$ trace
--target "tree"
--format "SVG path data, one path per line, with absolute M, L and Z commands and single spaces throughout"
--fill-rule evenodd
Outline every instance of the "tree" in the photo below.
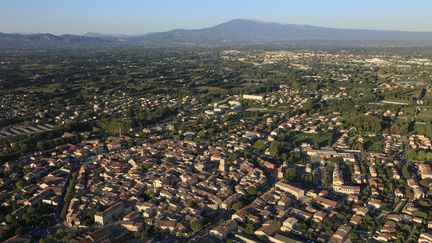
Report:
M 206 137 L 206 131 L 204 130 L 200 130 L 197 135 L 202 138 Z
M 25 184 L 25 182 L 21 179 L 19 180 L 15 183 L 16 188 L 19 190 L 23 188 L 24 188 Z
M 147 237 L 152 236 L 154 233 L 154 226 L 145 224 L 142 224 L 144 225 L 140 227 L 136 233 L 135 231 L 135 237 L 139 238 L 144 239 Z
M 408 170 L 408 165 L 406 162 L 402 168 L 402 175 L 406 180 L 410 178 Z
M 259 141 L 255 142 L 254 147 L 259 150 L 262 151 L 266 150 L 265 149 L 265 144 L 263 140 L 257 140 Z
M 270 145 L 269 152 L 270 150 L 270 156 L 274 159 L 279 159 L 280 157 L 280 151 L 282 147 L 282 144 L 281 143 L 277 141 L 273 141 Z
M 247 220 L 246 228 L 245 232 L 246 230 L 246 233 L 250 234 L 254 234 L 255 230 L 255 227 L 252 221 L 251 220 Z
M 39 150 L 45 150 L 46 148 L 45 143 L 42 141 L 38 141 L 36 145 L 36 148 Z
M 142 194 L 141 196 L 146 200 L 149 200 L 154 198 L 155 196 L 155 194 L 153 190 L 149 190 L 143 193 Z
M 252 186 L 251 186 L 246 189 L 248 190 L 246 190 L 249 195 L 253 196 L 257 194 L 257 190 L 256 187 Z
M 284 176 L 284 178 L 288 180 L 293 180 L 295 178 L 296 174 L 296 170 L 293 168 L 289 168 L 285 171 Z
M 420 185 L 426 188 L 430 187 L 429 186 L 429 182 L 427 180 L 423 179 L 424 180 L 420 180 L 419 183 Z
M 242 201 L 236 201 L 238 202 L 234 202 L 231 206 L 231 209 L 237 211 L 239 210 L 244 206 Z
M 198 232 L 202 230 L 203 228 L 203 226 L 200 221 L 196 220 L 197 221 L 192 221 L 191 224 L 191 228 L 194 232 Z
M 72 237 L 70 233 L 66 233 L 65 231 L 60 229 L 54 234 L 56 235 L 48 235 L 47 238 L 43 239 L 40 240 L 39 243 L 48 243 L 65 242 L 70 242 L 72 239 Z
M 25 213 L 22 217 L 23 220 L 28 224 L 32 219 L 32 218 L 31 214 L 27 213 Z
M 313 138 L 314 148 L 319 149 L 320 147 L 319 139 L 316 137 Z
M 358 236 L 359 237 L 357 233 L 355 232 L 351 232 L 348 237 L 351 241 L 358 240 Z
M 11 214 L 7 214 L 5 217 L 6 222 L 11 223 L 15 221 L 17 219 Z

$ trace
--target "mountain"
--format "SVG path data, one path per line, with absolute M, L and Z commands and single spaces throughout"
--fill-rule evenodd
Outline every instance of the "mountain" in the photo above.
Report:
M 201 43 L 203 42 L 218 43 L 257 43 L 284 42 L 305 40 L 346 41 L 382 41 L 405 42 L 427 42 L 432 43 L 432 32 L 387 31 L 377 30 L 360 30 L 331 28 L 303 25 L 284 24 L 264 22 L 252 20 L 236 19 L 213 27 L 194 30 L 189 30 L 179 29 L 166 32 L 148 34 L 141 37 L 142 39 L 153 42 Z
M 189 45 L 211 44 L 222 45 L 250 44 L 295 43 L 311 42 L 319 44 L 324 43 L 335 43 L 347 41 L 362 42 L 387 42 L 432 44 L 432 32 L 420 32 L 376 30 L 343 29 L 319 27 L 315 26 L 286 24 L 273 23 L 241 19 L 237 19 L 211 27 L 193 30 L 179 29 L 165 32 L 151 33 L 138 36 L 116 35 L 110 35 L 94 33 L 91 32 L 84 35 L 60 35 L 60 36 L 49 34 L 10 34 L 0 33 L 0 49 L 37 49 L 60 48 L 81 48 L 131 46 Z
M 12 34 L 0 33 L 0 46 L 4 49 L 41 49 L 64 48 L 72 48 L 91 47 L 95 47 L 104 44 L 112 43 L 113 41 L 103 39 L 77 35 L 61 35 L 59 36 L 51 34 Z

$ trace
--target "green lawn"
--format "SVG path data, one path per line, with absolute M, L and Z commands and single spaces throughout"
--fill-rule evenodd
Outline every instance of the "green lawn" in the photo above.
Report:
M 428 110 L 424 111 L 421 111 L 417 116 L 417 121 L 422 122 L 428 123 L 429 123 L 429 125 L 432 120 L 432 111 Z
M 417 134 L 421 135 L 425 135 L 429 137 L 431 137 L 432 133 L 432 127 L 430 123 L 425 123 L 427 124 L 415 124 L 414 128 L 414 132 Z

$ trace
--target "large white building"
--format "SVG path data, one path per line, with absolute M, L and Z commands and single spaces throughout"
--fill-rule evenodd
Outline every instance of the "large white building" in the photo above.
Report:
M 250 100 L 262 101 L 264 98 L 263 96 L 257 95 L 248 95 L 244 94 L 243 97 L 243 99 Z
M 124 206 L 122 202 L 119 202 L 110 207 L 104 211 L 102 212 L 97 212 L 94 216 L 94 218 L 95 222 L 101 225 L 105 225 L 110 222 L 110 221 L 120 217 L 123 212 L 124 208 Z
M 276 189 L 286 192 L 294 196 L 298 200 L 304 197 L 305 195 L 305 194 L 304 190 L 296 187 L 279 181 L 279 182 L 276 183 Z

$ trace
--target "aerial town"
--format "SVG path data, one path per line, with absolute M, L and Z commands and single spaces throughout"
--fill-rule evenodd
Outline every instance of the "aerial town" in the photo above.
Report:
M 169 242 L 432 242 L 432 144 L 432 105 L 431 83 L 432 59 L 425 57 L 431 52 L 421 49 L 416 56 L 408 50 L 392 49 L 380 52 L 372 47 L 368 52 L 362 53 L 356 50 L 301 50 L 279 51 L 248 50 L 180 51 L 150 51 L 137 54 L 114 52 L 109 57 L 92 52 L 75 54 L 75 60 L 71 62 L 67 53 L 30 57 L 11 52 L 0 57 L 0 163 L 0 241 L 6 242 Z M 19 63 L 26 77 L 13 71 Z M 37 59 L 51 65 L 38 65 Z

